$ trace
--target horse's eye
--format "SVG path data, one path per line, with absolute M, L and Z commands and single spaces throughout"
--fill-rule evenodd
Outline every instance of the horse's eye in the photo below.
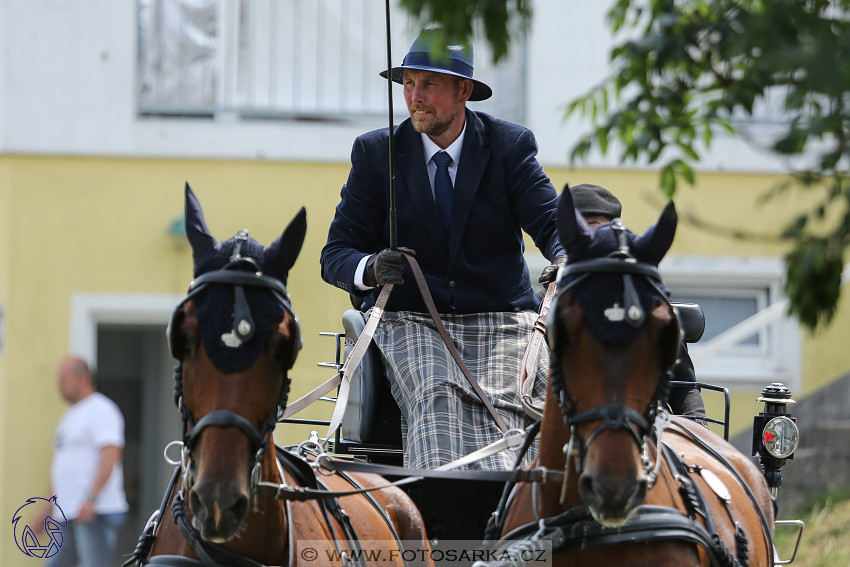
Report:
M 198 333 L 196 327 L 191 327 L 184 324 L 178 331 L 172 346 L 174 355 L 182 360 L 192 357 L 196 354 L 199 341 Z
M 273 333 L 271 339 L 270 337 L 269 349 L 272 359 L 278 364 L 283 365 L 288 359 L 291 349 L 285 336 L 280 333 Z
M 184 357 L 192 355 L 193 349 L 193 341 L 191 341 L 189 335 L 183 334 L 180 339 L 180 352 Z

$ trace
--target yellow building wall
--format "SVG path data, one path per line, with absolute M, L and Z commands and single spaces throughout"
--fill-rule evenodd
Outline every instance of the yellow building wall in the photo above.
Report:
M 303 329 L 304 347 L 293 371 L 292 400 L 332 376 L 332 370 L 315 367 L 316 362 L 333 359 L 333 340 L 317 336 L 320 331 L 341 331 L 340 316 L 350 306 L 347 295 L 320 281 L 319 256 L 349 166 L 345 163 L 285 163 L 279 162 L 0 156 L 0 303 L 5 309 L 5 346 L 0 358 L 0 508 L 11 514 L 25 499 L 47 491 L 53 429 L 65 406 L 55 388 L 55 368 L 69 347 L 69 313 L 71 294 L 105 292 L 183 294 L 191 278 L 191 251 L 175 249 L 168 235 L 169 225 L 183 214 L 183 185 L 188 181 L 199 196 L 210 230 L 220 241 L 231 237 L 241 228 L 249 228 L 252 236 L 266 244 L 278 236 L 301 205 L 307 208 L 308 232 L 301 254 L 291 273 L 288 286 Z M 697 189 L 682 188 L 677 198 L 681 226 L 671 253 L 711 255 L 778 255 L 784 250 L 781 244 L 741 241 L 696 228 L 686 220 L 692 214 L 727 227 L 774 234 L 806 198 L 795 192 L 767 205 L 756 206 L 756 198 L 781 178 L 772 175 L 700 174 Z M 662 204 L 654 172 L 547 168 L 555 186 L 591 182 L 608 187 L 623 200 L 625 223 L 639 233 L 655 220 Z M 804 334 L 802 348 L 803 391 L 793 393 L 798 398 L 849 371 L 850 363 L 843 339 L 849 333 L 846 297 L 832 327 L 813 338 Z M 748 428 L 760 408 L 754 392 L 733 392 L 733 432 Z M 0 565 L 16 565 L 25 560 L 8 537 L 0 539 Z M 304 439 L 311 426 L 290 426 L 277 432 L 278 441 L 288 443 Z M 331 408 L 311 408 L 298 417 L 329 417 Z M 719 406 L 709 399 L 709 410 L 716 414 Z
M 17 508 L 10 509 L 5 494 L 10 485 L 6 476 L 9 461 L 5 458 L 7 454 L 7 442 L 12 430 L 7 425 L 10 421 L 5 400 L 10 400 L 9 385 L 10 381 L 7 368 L 8 350 L 8 327 L 7 311 L 11 268 L 10 263 L 11 251 L 8 244 L 10 238 L 11 198 L 11 189 L 8 179 L 10 165 L 7 160 L 0 159 L 0 311 L 0 358 L 0 488 L 0 506 L 11 513 Z M 0 553 L 0 560 L 6 554 Z M 4 545 L 0 544 L 1 553 Z
M 2 243 L 0 247 L 0 302 L 6 309 L 6 346 L 0 361 L 0 418 L 3 422 L 0 437 L 0 473 L 3 477 L 0 507 L 10 515 L 31 496 L 43 496 L 48 489 L 53 430 L 65 406 L 56 389 L 55 369 L 69 347 L 70 301 L 73 292 L 184 293 L 193 275 L 190 249 L 176 250 L 167 234 L 172 221 L 184 214 L 183 184 L 189 181 L 202 203 L 209 229 L 220 241 L 232 237 L 240 228 L 249 228 L 252 236 L 267 244 L 279 235 L 301 206 L 307 207 L 308 232 L 302 252 L 290 275 L 288 288 L 303 327 L 304 347 L 293 371 L 292 400 L 333 375 L 329 369 L 316 367 L 316 362 L 334 358 L 333 340 L 319 337 L 318 332 L 341 330 L 340 314 L 349 306 L 348 296 L 321 282 L 318 258 L 341 186 L 347 176 L 348 165 L 248 162 L 10 157 L 0 158 L 0 212 Z M 0 566 L 34 561 L 21 555 L 9 533 L 0 540 Z M 305 439 L 310 428 L 295 426 L 283 441 Z M 320 417 L 313 408 L 302 417 Z M 163 411 L 177 411 L 172 405 Z

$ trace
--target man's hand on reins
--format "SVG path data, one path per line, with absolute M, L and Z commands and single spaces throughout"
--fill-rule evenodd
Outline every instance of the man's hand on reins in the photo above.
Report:
M 545 286 L 555 281 L 557 276 L 558 269 L 562 266 L 566 264 L 567 258 L 567 254 L 561 254 L 556 256 L 550 265 L 544 268 L 538 280 L 539 283 Z
M 415 257 L 415 251 L 411 249 L 400 246 L 397 250 L 385 249 L 380 252 L 369 257 L 366 264 L 363 276 L 363 282 L 366 286 L 375 287 L 389 283 L 399 285 L 404 283 L 403 273 L 407 263 L 403 255 L 403 252 Z

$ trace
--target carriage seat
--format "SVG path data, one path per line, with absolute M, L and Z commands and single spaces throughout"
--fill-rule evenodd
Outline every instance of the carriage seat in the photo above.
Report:
M 357 368 L 353 371 L 345 413 L 341 425 L 343 438 L 347 441 L 368 444 L 401 446 L 401 420 L 400 411 L 392 396 L 379 350 L 373 341 L 369 346 Z M 347 357 L 365 326 L 365 314 L 355 309 L 344 311 L 342 319 L 345 336 L 344 358 Z
M 705 329 L 705 316 L 703 311 L 699 305 L 695 303 L 687 303 L 671 302 L 678 314 L 680 325 L 684 332 L 684 341 L 688 343 L 695 343 L 699 341 L 703 334 Z
M 349 395 L 342 423 L 342 435 L 346 441 L 368 444 L 401 446 L 400 429 L 400 411 L 391 393 L 380 352 L 373 342 L 368 348 L 360 364 L 353 373 L 349 391 Z M 672 305 L 677 309 L 684 336 L 685 342 L 694 343 L 700 339 L 705 329 L 705 315 L 698 304 L 673 302 Z M 347 357 L 365 326 L 365 315 L 358 310 L 351 309 L 344 312 L 342 319 L 345 335 L 345 357 Z

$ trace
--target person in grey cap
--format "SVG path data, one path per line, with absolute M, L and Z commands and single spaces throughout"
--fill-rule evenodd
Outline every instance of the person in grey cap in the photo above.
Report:
M 571 187 L 565 184 L 564 191 L 571 191 L 575 208 L 585 219 L 589 226 L 593 227 L 608 223 L 622 215 L 622 205 L 618 198 L 605 188 L 597 185 L 589 184 L 582 184 Z M 693 386 L 675 386 L 671 388 L 668 403 L 672 412 L 676 414 L 691 416 L 695 418 L 706 418 L 704 403 L 698 387 L 694 384 Z M 685 343 L 682 343 L 679 362 L 675 367 L 672 380 L 677 381 L 692 382 L 696 381 L 693 363 L 689 356 Z
M 597 185 L 589 184 L 581 184 L 570 188 L 566 185 L 564 190 L 570 190 L 575 207 L 582 215 L 591 227 L 607 223 L 616 218 L 620 218 L 622 214 L 622 205 L 618 198 L 605 188 Z
M 406 466 L 433 469 L 502 438 L 502 432 L 468 383 L 436 331 L 401 250 L 414 253 L 436 307 L 462 357 L 507 428 L 524 428 L 528 423 L 517 389 L 521 360 L 537 316 L 538 303 L 524 256 L 523 231 L 530 235 L 538 249 L 554 264 L 565 258 L 556 230 L 557 192 L 537 160 L 537 143 L 528 129 L 467 108 L 465 103 L 490 98 L 491 88 L 473 77 L 473 50 L 470 41 L 449 41 L 438 28 L 427 28 L 413 42 L 401 65 L 380 73 L 401 84 L 410 116 L 394 129 L 394 165 L 399 250 L 390 250 L 389 217 L 388 128 L 372 131 L 355 139 L 351 155 L 351 169 L 321 254 L 321 275 L 326 282 L 354 295 L 363 312 L 374 305 L 383 284 L 397 284 L 392 291 L 374 339 L 384 357 L 391 388 L 402 414 Z M 510 469 L 514 457 L 505 451 L 469 466 L 484 469 Z M 536 392 L 543 398 L 547 362 L 544 352 Z

